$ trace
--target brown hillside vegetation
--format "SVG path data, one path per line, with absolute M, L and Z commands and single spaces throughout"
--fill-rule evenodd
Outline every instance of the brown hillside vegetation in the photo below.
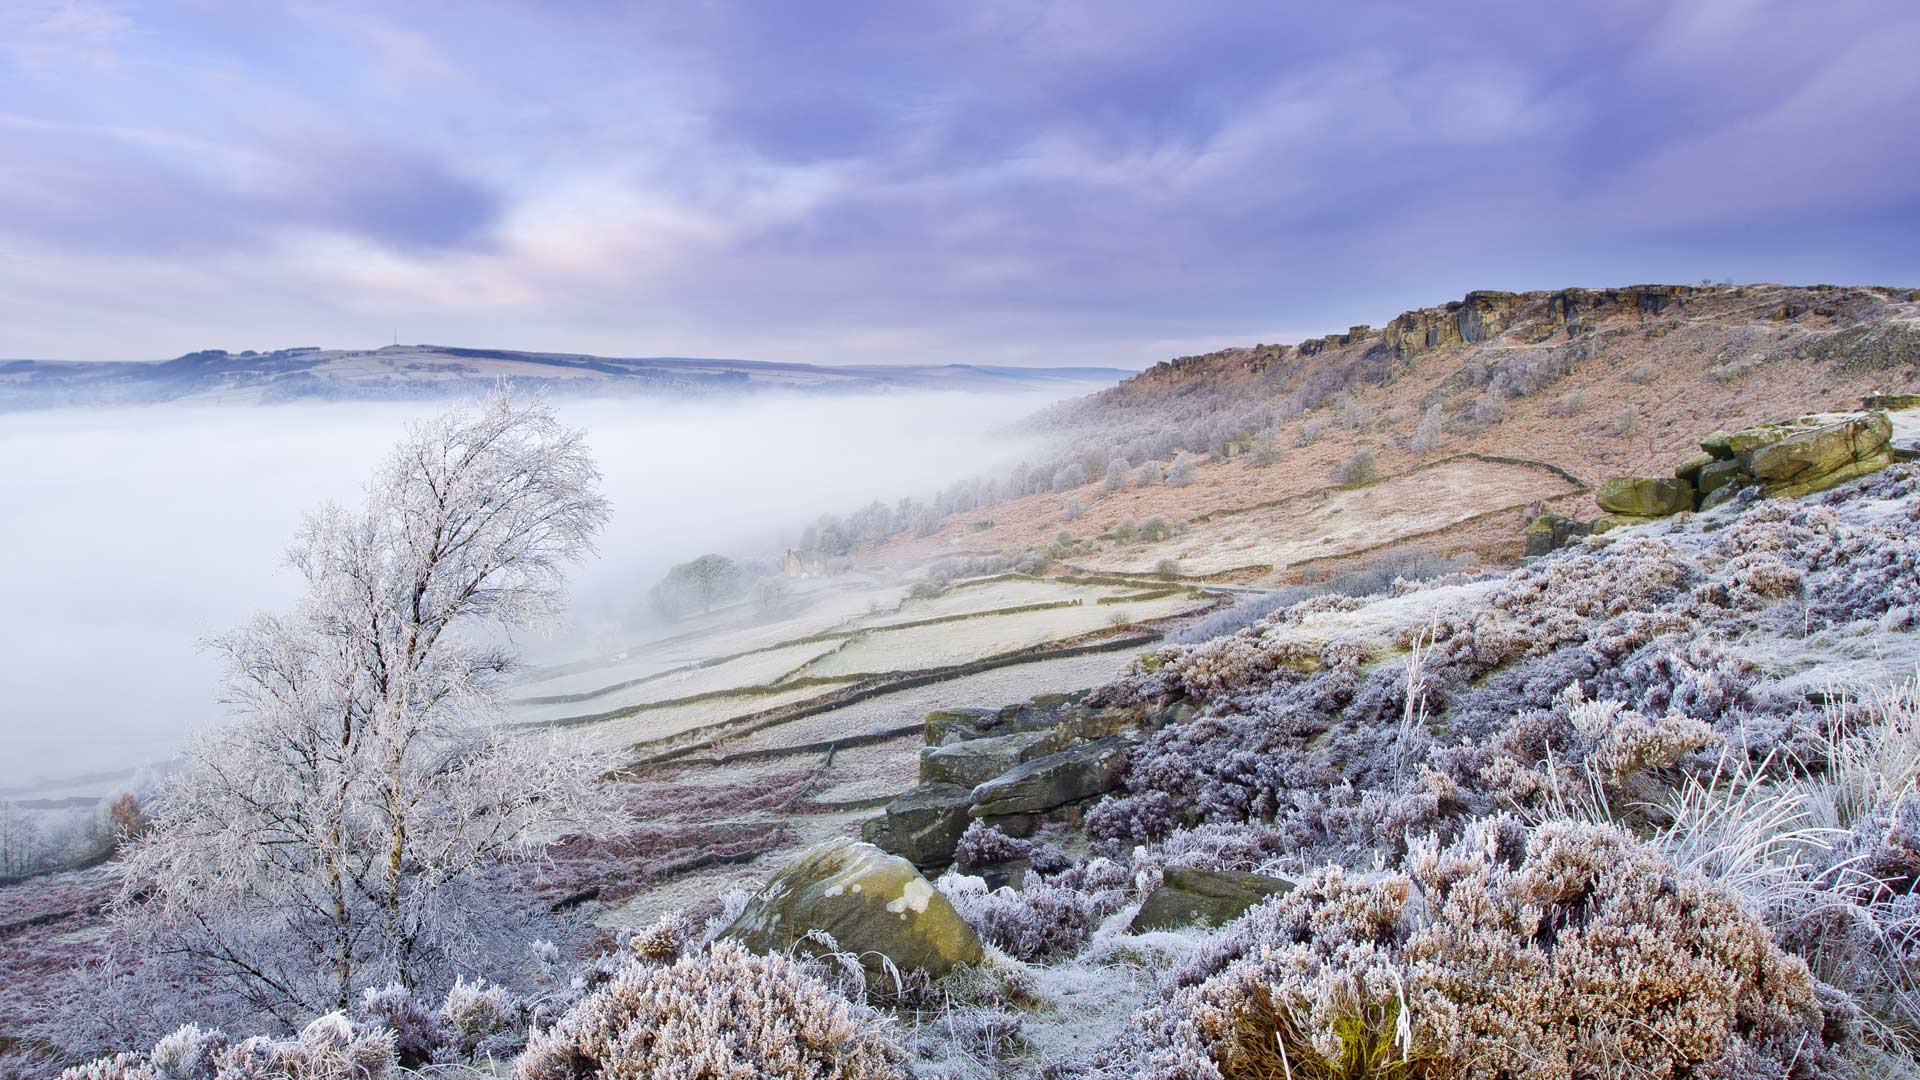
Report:
M 1592 517 L 1590 489 L 1610 474 L 1667 472 L 1706 433 L 1816 411 L 1856 407 L 1866 393 L 1912 389 L 1920 372 L 1920 291 L 1880 287 L 1748 285 L 1645 285 L 1526 293 L 1476 292 L 1447 305 L 1404 312 L 1379 329 L 1365 326 L 1292 345 L 1259 344 L 1166 361 L 1109 390 L 1064 405 L 1044 419 L 1080 447 L 1120 446 L 1180 430 L 1182 451 L 1211 452 L 1186 486 L 1087 483 L 956 514 L 931 536 L 896 539 L 863 554 L 870 561 L 895 564 L 961 552 L 1001 551 L 1053 545 L 1063 530 L 1080 544 L 1065 561 L 1094 571 L 1141 573 L 1174 559 L 1183 577 L 1282 578 L 1395 546 L 1412 545 L 1503 560 L 1519 556 L 1521 529 L 1542 508 Z M 1154 516 L 1193 525 L 1169 541 L 1145 546 L 1098 540 L 1117 525 Z M 1336 491 L 1340 465 L 1365 451 L 1384 484 Z M 1251 412 L 1268 426 L 1209 447 L 1208 424 Z M 1072 500 L 1085 511 L 1068 521 Z

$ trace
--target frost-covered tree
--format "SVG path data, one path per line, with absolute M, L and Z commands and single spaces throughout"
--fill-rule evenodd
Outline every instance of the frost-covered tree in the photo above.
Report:
M 563 569 L 586 553 L 609 513 L 581 432 L 566 429 L 545 406 L 518 407 L 500 392 L 475 411 L 459 409 L 413 428 L 377 472 L 359 511 L 329 505 L 309 516 L 288 556 L 308 588 L 291 614 L 262 616 L 212 643 L 227 663 L 223 697 L 237 717 L 189 743 L 185 768 L 162 785 L 151 805 L 151 830 L 131 846 L 117 922 L 147 959 L 147 975 L 292 1025 L 313 1013 L 343 1009 L 364 986 L 445 984 L 457 968 L 473 975 L 511 947 L 511 905 L 492 884 L 501 865 L 530 855 L 554 831 L 611 824 L 617 816 L 594 783 L 606 763 L 557 739 L 511 736 L 492 724 L 503 676 L 513 665 L 500 631 L 542 623 L 560 612 Z
M 665 578 L 649 591 L 649 603 L 663 618 L 676 619 L 695 611 L 710 612 L 715 604 L 736 598 L 749 588 L 748 574 L 739 564 L 723 555 L 710 553 L 671 568 Z
M 1196 465 L 1192 457 L 1183 455 L 1175 463 L 1172 468 L 1168 470 L 1165 482 L 1170 486 L 1185 486 L 1191 483 L 1195 477 Z
M 1445 417 L 1442 405 L 1436 401 L 1426 411 L 1412 438 L 1411 448 L 1415 453 L 1426 454 L 1442 445 L 1445 439 Z

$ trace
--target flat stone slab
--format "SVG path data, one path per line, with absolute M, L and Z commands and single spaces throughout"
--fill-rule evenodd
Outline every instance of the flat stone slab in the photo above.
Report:
M 975 739 L 922 749 L 920 756 L 920 778 L 925 783 L 942 783 L 960 785 L 969 789 L 1002 775 L 1017 765 L 1059 750 L 1059 740 L 1052 731 L 1025 731 Z
M 1120 736 L 1111 736 L 1022 763 L 1008 772 L 973 789 L 969 815 L 982 818 L 1042 812 L 1115 790 L 1121 777 L 1133 740 Z
M 1165 870 L 1162 883 L 1146 898 L 1129 927 L 1136 932 L 1199 925 L 1218 927 L 1236 919 L 1249 908 L 1274 895 L 1290 892 L 1296 884 L 1288 879 L 1240 871 L 1176 868 Z

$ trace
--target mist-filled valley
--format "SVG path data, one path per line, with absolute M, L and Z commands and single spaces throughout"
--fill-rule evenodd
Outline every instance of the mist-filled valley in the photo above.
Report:
M 62 410 L 10 415 L 0 427 L 0 500 L 11 523 L 0 536 L 0 591 L 10 615 L 0 625 L 0 700 L 7 701 L 8 749 L 0 758 L 0 788 L 150 764 L 166 758 L 186 730 L 224 717 L 215 700 L 220 664 L 200 642 L 245 621 L 255 611 L 285 608 L 300 582 L 282 559 L 304 516 L 324 501 L 353 502 L 407 425 L 446 407 L 437 402 Z M 728 397 L 687 400 L 566 400 L 555 405 L 565 422 L 585 429 L 614 511 L 594 556 L 571 573 L 567 620 L 519 644 L 533 663 L 622 647 L 628 632 L 652 619 L 645 593 L 671 565 L 713 550 L 777 563 L 804 526 L 825 512 L 844 513 L 877 498 L 928 497 L 938 487 L 981 473 L 1002 471 L 1035 445 L 1014 424 L 1059 397 L 1057 392 L 1008 395 L 957 393 Z

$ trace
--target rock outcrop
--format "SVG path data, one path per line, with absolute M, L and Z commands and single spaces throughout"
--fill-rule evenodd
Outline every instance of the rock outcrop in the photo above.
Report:
M 1757 486 L 1766 497 L 1795 497 L 1818 492 L 1886 467 L 1898 456 L 1891 442 L 1893 426 L 1886 411 L 1871 408 L 1860 413 L 1815 415 L 1733 431 L 1715 431 L 1700 442 L 1701 451 L 1676 466 L 1673 477 L 1612 477 L 1603 483 L 1595 499 L 1605 514 L 1592 524 L 1595 534 L 1692 510 L 1708 510 L 1732 500 L 1740 491 Z M 1878 397 L 1866 402 L 1901 402 L 1904 398 Z M 1528 544 L 1536 543 L 1530 529 Z
M 1015 732 L 998 736 L 989 736 L 923 749 L 920 756 L 920 778 L 925 782 L 956 784 L 971 788 L 993 779 L 1026 762 L 1057 750 L 1060 736 L 1050 730 Z
M 1045 821 L 1074 821 L 1086 802 L 1117 788 L 1129 748 L 1146 733 L 1192 716 L 1192 706 L 1094 708 L 1083 704 L 1084 694 L 1051 694 L 1000 709 L 946 709 L 926 718 L 918 785 L 886 805 L 882 815 L 863 824 L 862 838 L 931 872 L 949 865 L 960 837 L 972 820 L 982 820 L 1013 836 L 1029 836 Z
M 1593 525 L 1557 514 L 1543 514 L 1536 518 L 1529 526 L 1525 535 L 1524 554 L 1531 557 L 1544 555 L 1565 546 L 1574 540 L 1592 533 Z
M 761 953 L 788 950 L 825 951 L 826 945 L 809 934 L 818 931 L 830 936 L 837 950 L 859 954 L 862 964 L 878 974 L 884 972 L 881 956 L 902 971 L 922 971 L 936 978 L 961 965 L 979 963 L 983 955 L 982 943 L 940 892 L 908 861 L 852 839 L 838 838 L 812 846 L 780 870 L 721 934 Z

